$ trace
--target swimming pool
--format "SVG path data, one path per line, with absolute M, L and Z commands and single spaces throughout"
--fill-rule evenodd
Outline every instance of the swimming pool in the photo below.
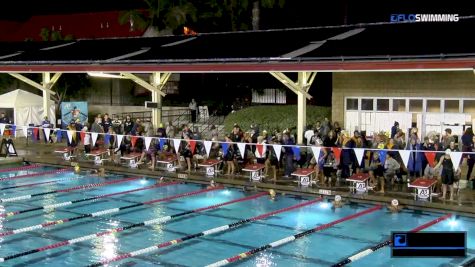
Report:
M 60 203 L 69 203 L 54 210 L 41 209 L 5 217 L 0 219 L 0 232 L 6 234 L 0 237 L 0 258 L 7 259 L 0 266 L 84 266 L 115 258 L 124 253 L 140 250 L 155 244 L 169 244 L 162 249 L 149 253 L 145 251 L 139 255 L 108 263 L 110 266 L 204 266 L 286 237 L 375 207 L 374 205 L 356 204 L 347 205 L 334 211 L 326 200 L 307 204 L 312 198 L 287 195 L 271 200 L 266 193 L 246 192 L 236 189 L 219 189 L 207 190 L 201 185 L 189 183 L 169 184 L 153 187 L 157 180 L 138 177 L 115 175 L 105 178 L 67 173 L 52 174 L 1 181 L 0 188 L 36 184 L 31 186 L 1 190 L 1 199 L 80 187 L 92 184 L 101 185 L 87 189 L 55 193 L 0 204 L 4 208 L 3 214 L 34 209 Z M 371 212 L 341 223 L 281 246 L 263 251 L 235 263 L 239 266 L 329 266 L 361 250 L 377 244 L 389 238 L 392 230 L 409 230 L 444 215 L 435 213 L 406 211 L 398 214 L 390 214 L 384 209 L 377 209 Z M 475 220 L 471 218 L 459 218 L 457 225 L 446 220 L 429 227 L 423 231 L 467 231 L 468 258 L 423 258 L 411 259 L 391 258 L 389 247 L 383 248 L 351 264 L 351 266 L 456 266 L 475 255 Z M 260 220 L 242 223 L 239 227 L 218 233 L 199 236 L 178 242 L 166 242 L 246 219 L 299 204 L 303 205 Z M 9 176 L 49 172 L 51 168 L 34 169 L 8 172 Z M 90 235 L 120 227 L 132 227 L 119 233 L 108 232 L 99 237 Z M 204 207 L 211 207 L 201 212 L 184 213 Z M 119 183 L 102 185 L 108 181 L 124 181 Z M 89 198 L 93 199 L 69 204 L 72 200 L 83 200 Z M 37 229 L 28 229 L 36 225 L 45 225 Z M 145 221 L 152 222 L 145 226 L 138 224 Z M 158 200 L 152 204 L 142 204 L 151 200 Z M 182 214 L 174 218 L 166 217 L 174 214 Z M 25 229 L 15 234 L 13 229 Z M 75 239 L 74 245 L 67 242 Z M 118 207 L 129 207 L 119 211 Z M 0 172 L 0 178 L 7 174 Z M 210 206 L 225 203 L 219 207 Z M 86 214 L 96 214 L 87 218 Z M 69 222 L 68 218 L 78 218 Z M 165 223 L 152 223 L 160 220 Z

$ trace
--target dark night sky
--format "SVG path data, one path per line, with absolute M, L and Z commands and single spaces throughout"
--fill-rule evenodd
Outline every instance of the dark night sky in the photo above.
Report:
M 332 0 L 327 1 L 317 0 L 287 0 L 285 9 L 261 10 L 261 28 L 276 28 L 343 24 L 345 14 L 349 23 L 388 21 L 391 13 L 457 13 L 461 15 L 473 15 L 475 10 L 470 5 L 471 1 L 451 0 L 440 3 L 436 1 L 394 0 L 370 1 Z M 3 1 L 0 10 L 0 19 L 17 20 L 24 20 L 34 14 L 49 14 L 117 10 L 123 10 L 144 7 L 143 0 L 28 0 L 30 1 Z M 193 1 L 198 6 L 200 1 Z

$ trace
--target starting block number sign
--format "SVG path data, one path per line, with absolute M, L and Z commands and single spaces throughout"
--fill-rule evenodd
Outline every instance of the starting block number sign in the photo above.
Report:
M 99 156 L 95 156 L 95 157 L 94 161 L 95 165 L 102 165 L 102 161 L 100 157 Z
M 135 160 L 133 159 L 131 160 L 130 160 L 129 164 L 130 168 L 138 168 L 138 166 Z
M 206 175 L 210 176 L 214 176 L 215 174 L 215 168 L 213 167 L 206 167 Z
M 166 165 L 167 171 L 171 172 L 175 171 L 175 167 L 174 167 L 173 163 L 167 163 L 167 167 Z
M 427 188 L 418 188 L 417 191 L 418 198 L 422 199 L 426 199 L 429 198 L 430 194 L 430 190 Z
M 253 171 L 251 174 L 252 180 L 256 181 L 260 181 L 261 179 L 261 178 L 258 171 Z
M 357 182 L 356 185 L 356 191 L 361 192 L 366 192 L 367 190 L 366 183 L 364 182 Z
M 301 176 L 300 179 L 300 185 L 304 187 L 308 187 L 310 183 L 310 180 L 308 176 Z

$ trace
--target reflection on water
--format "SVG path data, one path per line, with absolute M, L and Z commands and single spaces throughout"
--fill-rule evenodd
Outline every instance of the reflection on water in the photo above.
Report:
M 4 217 L 0 217 L 0 232 L 3 232 L 3 222 L 5 219 Z M 0 214 L 1 214 L 5 213 L 5 209 L 4 206 L 0 205 Z M 2 250 L 2 246 L 1 244 L 2 244 L 4 239 L 1 236 L 0 238 L 0 251 Z
M 273 256 L 272 252 L 262 252 L 256 257 L 255 262 L 255 266 L 258 267 L 264 267 L 277 266 L 277 265 L 274 261 L 274 254 Z
M 110 235 L 105 235 L 99 238 L 95 239 L 94 239 L 93 243 L 94 247 L 93 251 L 96 256 L 101 260 L 99 261 L 106 260 L 113 258 L 118 255 L 117 250 L 118 252 L 118 245 L 117 247 L 118 239 L 116 236 L 116 233 L 114 233 Z M 112 229 L 117 228 L 120 222 L 111 220 L 107 223 L 109 232 Z

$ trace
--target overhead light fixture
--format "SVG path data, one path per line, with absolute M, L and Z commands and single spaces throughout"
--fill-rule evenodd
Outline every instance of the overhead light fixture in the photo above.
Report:
M 87 72 L 88 75 L 92 77 L 109 78 L 122 79 L 126 79 L 126 77 L 121 76 L 123 75 L 112 74 L 100 72 Z

